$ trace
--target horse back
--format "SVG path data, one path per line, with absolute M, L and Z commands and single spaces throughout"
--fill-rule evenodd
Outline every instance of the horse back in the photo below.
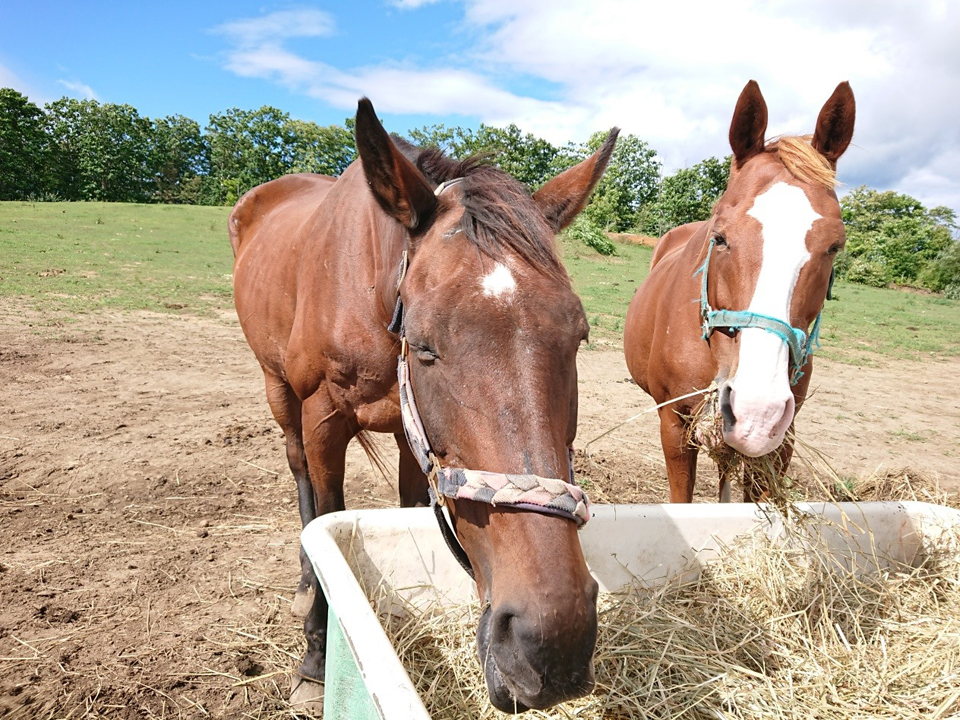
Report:
M 231 212 L 228 221 L 228 230 L 233 253 L 236 259 L 244 239 L 253 236 L 260 225 L 280 207 L 299 206 L 305 210 L 312 210 L 325 196 L 336 179 L 322 175 L 305 173 L 288 175 L 260 185 L 250 190 L 241 197 Z

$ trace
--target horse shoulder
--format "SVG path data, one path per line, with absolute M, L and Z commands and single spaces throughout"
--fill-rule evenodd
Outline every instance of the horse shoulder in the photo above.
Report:
M 629 307 L 625 325 L 624 346 L 628 368 L 638 385 L 659 402 L 677 394 L 675 379 L 678 364 L 700 366 L 708 355 L 707 346 L 700 338 L 697 299 L 697 284 L 693 279 L 695 267 L 685 260 L 688 243 L 705 223 L 691 223 L 674 229 L 661 237 L 655 249 L 650 272 L 637 291 Z

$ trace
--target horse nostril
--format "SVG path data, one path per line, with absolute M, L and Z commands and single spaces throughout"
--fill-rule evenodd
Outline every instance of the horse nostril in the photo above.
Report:
M 730 433 L 735 425 L 737 420 L 732 408 L 732 403 L 734 391 L 729 383 L 724 383 L 720 389 L 720 408 L 725 431 Z
M 500 644 L 511 641 L 513 632 L 512 625 L 516 615 L 511 611 L 502 610 L 494 613 L 491 624 L 492 636 L 495 643 Z

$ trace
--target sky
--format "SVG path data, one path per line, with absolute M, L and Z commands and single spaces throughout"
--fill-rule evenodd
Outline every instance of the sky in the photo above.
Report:
M 812 133 L 819 110 L 839 82 L 849 80 L 858 102 L 854 143 L 839 162 L 840 193 L 862 184 L 912 195 L 929 207 L 945 205 L 960 213 L 960 3 L 956 0 L 659 0 L 347 0 L 297 3 L 239 0 L 170 0 L 161 3 L 0 0 L 0 87 L 13 87 L 39 105 L 66 96 L 130 105 L 151 119 L 180 113 L 205 125 L 210 115 L 232 108 L 252 109 L 271 104 L 297 118 L 328 125 L 354 114 L 359 96 L 369 96 L 388 130 L 400 133 L 431 123 L 465 126 L 514 124 L 557 145 L 586 140 L 592 133 L 616 125 L 646 141 L 659 155 L 666 173 L 728 152 L 727 131 L 738 94 L 750 78 L 758 81 L 769 108 L 768 135 Z

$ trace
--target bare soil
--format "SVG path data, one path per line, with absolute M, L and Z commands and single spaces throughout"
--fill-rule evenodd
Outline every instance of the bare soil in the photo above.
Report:
M 86 315 L 70 323 L 35 311 L 23 302 L 0 300 L 0 635 L 0 717 L 287 717 L 288 672 L 298 664 L 302 646 L 300 623 L 289 612 L 298 571 L 298 519 L 293 482 L 286 467 L 281 436 L 264 401 L 260 371 L 232 315 L 210 318 L 142 313 Z M 830 457 L 834 468 L 845 477 L 902 467 L 937 478 L 946 490 L 960 489 L 960 403 L 955 390 L 960 358 L 862 367 L 819 361 L 813 384 L 815 393 L 798 417 L 798 436 Z M 659 502 L 667 498 L 655 413 L 649 413 L 591 444 L 577 465 L 596 501 Z M 580 353 L 581 418 L 578 447 L 652 403 L 629 379 L 618 347 L 608 346 Z M 396 504 L 395 483 L 376 474 L 357 447 L 348 455 L 347 507 L 373 507 Z M 716 476 L 704 461 L 697 499 L 714 499 Z

